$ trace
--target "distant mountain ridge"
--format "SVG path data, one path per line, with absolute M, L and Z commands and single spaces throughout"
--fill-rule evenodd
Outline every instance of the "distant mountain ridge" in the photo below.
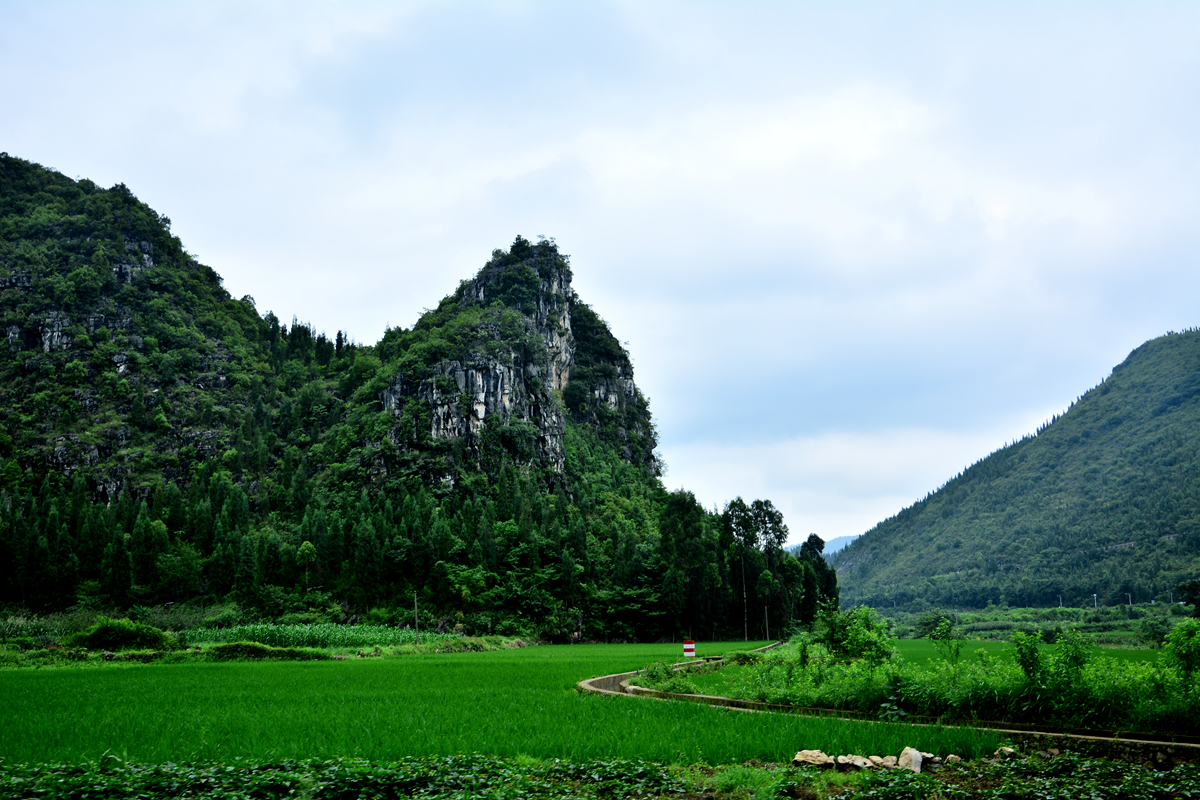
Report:
M 827 560 L 835 553 L 841 550 L 848 544 L 858 538 L 861 534 L 847 535 L 835 537 L 824 543 L 822 553 L 823 557 Z M 797 544 L 789 547 L 788 551 L 796 554 L 800 553 L 804 544 Z
M 860 536 L 860 533 L 855 535 L 848 535 L 835 537 L 826 542 L 824 553 L 827 558 L 838 552 Z
M 1079 604 L 1084 602 L 1121 603 L 1166 599 L 1177 584 L 1200 571 L 1200 332 L 1195 329 L 1156 338 L 1135 349 L 1109 376 L 1036 433 L 995 452 L 965 470 L 940 489 L 869 531 L 834 556 L 844 602 L 882 605 L 911 602 L 973 607 L 1002 602 L 1026 605 Z

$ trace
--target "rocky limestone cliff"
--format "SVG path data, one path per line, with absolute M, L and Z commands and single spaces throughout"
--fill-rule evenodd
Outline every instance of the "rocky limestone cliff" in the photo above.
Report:
M 602 414 L 625 461 L 645 462 L 655 471 L 653 433 L 646 404 L 634 384 L 632 364 L 606 326 L 577 297 L 571 287 L 572 274 L 566 258 L 559 255 L 552 242 L 532 245 L 519 237 L 509 253 L 498 250 L 474 279 L 461 285 L 455 299 L 459 310 L 483 312 L 459 358 L 438 360 L 418 374 L 398 372 L 380 396 L 383 407 L 398 419 L 389 439 L 402 449 L 414 446 L 403 422 L 414 412 L 408 401 L 416 399 L 427 414 L 428 433 L 431 440 L 461 444 L 468 459 L 481 460 L 485 425 L 508 432 L 515 426 L 531 426 L 535 431 L 534 451 L 523 456 L 539 460 L 559 475 L 566 469 L 565 438 L 568 410 L 563 394 L 575 397 L 575 417 L 586 423 L 598 423 Z M 582 350 L 573 330 L 573 321 L 582 318 L 589 327 Z M 631 430 L 643 447 L 631 449 Z M 520 325 L 512 325 L 514 312 L 520 312 Z
M 546 270 L 546 274 L 539 274 L 537 291 L 530 316 L 548 351 L 550 388 L 561 392 L 568 382 L 575 351 L 575 343 L 571 331 L 569 304 L 573 296 L 570 271 L 564 261 L 559 267 Z M 460 300 L 461 304 L 474 303 L 487 306 L 496 295 L 504 296 L 503 269 L 493 260 L 463 290 Z

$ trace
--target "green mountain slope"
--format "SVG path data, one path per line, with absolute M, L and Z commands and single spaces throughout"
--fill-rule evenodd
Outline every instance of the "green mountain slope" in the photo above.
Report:
M 924 602 L 947 606 L 980 607 L 989 602 L 1034 605 L 1094 603 L 1121 603 L 1168 599 L 1168 591 L 1200 569 L 1200 330 L 1156 338 L 1138 348 L 1105 380 L 1036 433 L 981 460 L 929 496 L 872 529 L 834 557 L 845 602 L 884 605 Z
M 106 190 L 0 153 L 0 321 L 7 335 L 0 362 L 0 604 L 44 609 L 235 601 L 246 615 L 392 619 L 411 607 L 414 592 L 442 622 L 474 632 L 533 632 L 553 638 L 659 638 L 687 631 L 728 632 L 810 618 L 817 599 L 836 594 L 835 577 L 812 547 L 798 559 L 781 551 L 780 526 L 769 503 L 737 504 L 725 516 L 706 512 L 689 492 L 666 493 L 661 484 L 650 407 L 634 382 L 631 360 L 602 319 L 573 292 L 569 262 L 552 240 L 517 239 L 409 328 L 391 329 L 371 347 L 256 312 L 252 298 L 230 298 L 216 273 L 190 256 L 162 218 L 121 185 Z

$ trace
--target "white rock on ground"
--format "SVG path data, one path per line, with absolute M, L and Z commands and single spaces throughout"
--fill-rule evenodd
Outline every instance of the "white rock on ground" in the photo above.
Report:
M 902 769 L 908 769 L 916 773 L 920 773 L 923 758 L 920 752 L 910 747 L 905 747 L 901 753 L 898 760 L 898 767 Z
M 819 750 L 800 750 L 793 759 L 793 766 L 802 767 L 806 766 L 815 767 L 821 769 L 828 769 L 836 766 L 834 759 Z

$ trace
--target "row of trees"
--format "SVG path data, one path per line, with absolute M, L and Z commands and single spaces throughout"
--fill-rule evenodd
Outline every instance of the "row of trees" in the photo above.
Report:
M 91 502 L 82 478 L 60 487 L 52 476 L 23 496 L 0 494 L 0 561 L 10 566 L 0 573 L 0 602 L 51 611 L 79 604 L 120 608 L 174 602 L 213 603 L 230 599 L 264 617 L 342 609 L 347 614 L 408 606 L 415 592 L 425 606 L 475 632 L 534 632 L 557 639 L 655 639 L 680 635 L 757 637 L 812 621 L 821 600 L 837 597 L 836 574 L 821 557 L 822 540 L 812 535 L 795 556 L 784 549 L 788 530 L 770 501 L 731 501 L 722 513 L 706 511 L 689 491 L 622 496 L 605 490 L 596 495 L 549 493 L 527 474 L 506 465 L 490 496 L 437 500 L 418 483 L 409 490 L 318 495 L 294 523 L 256 516 L 246 492 L 215 461 L 200 469 L 188 488 L 165 482 L 140 502 L 127 493 L 105 506 Z

